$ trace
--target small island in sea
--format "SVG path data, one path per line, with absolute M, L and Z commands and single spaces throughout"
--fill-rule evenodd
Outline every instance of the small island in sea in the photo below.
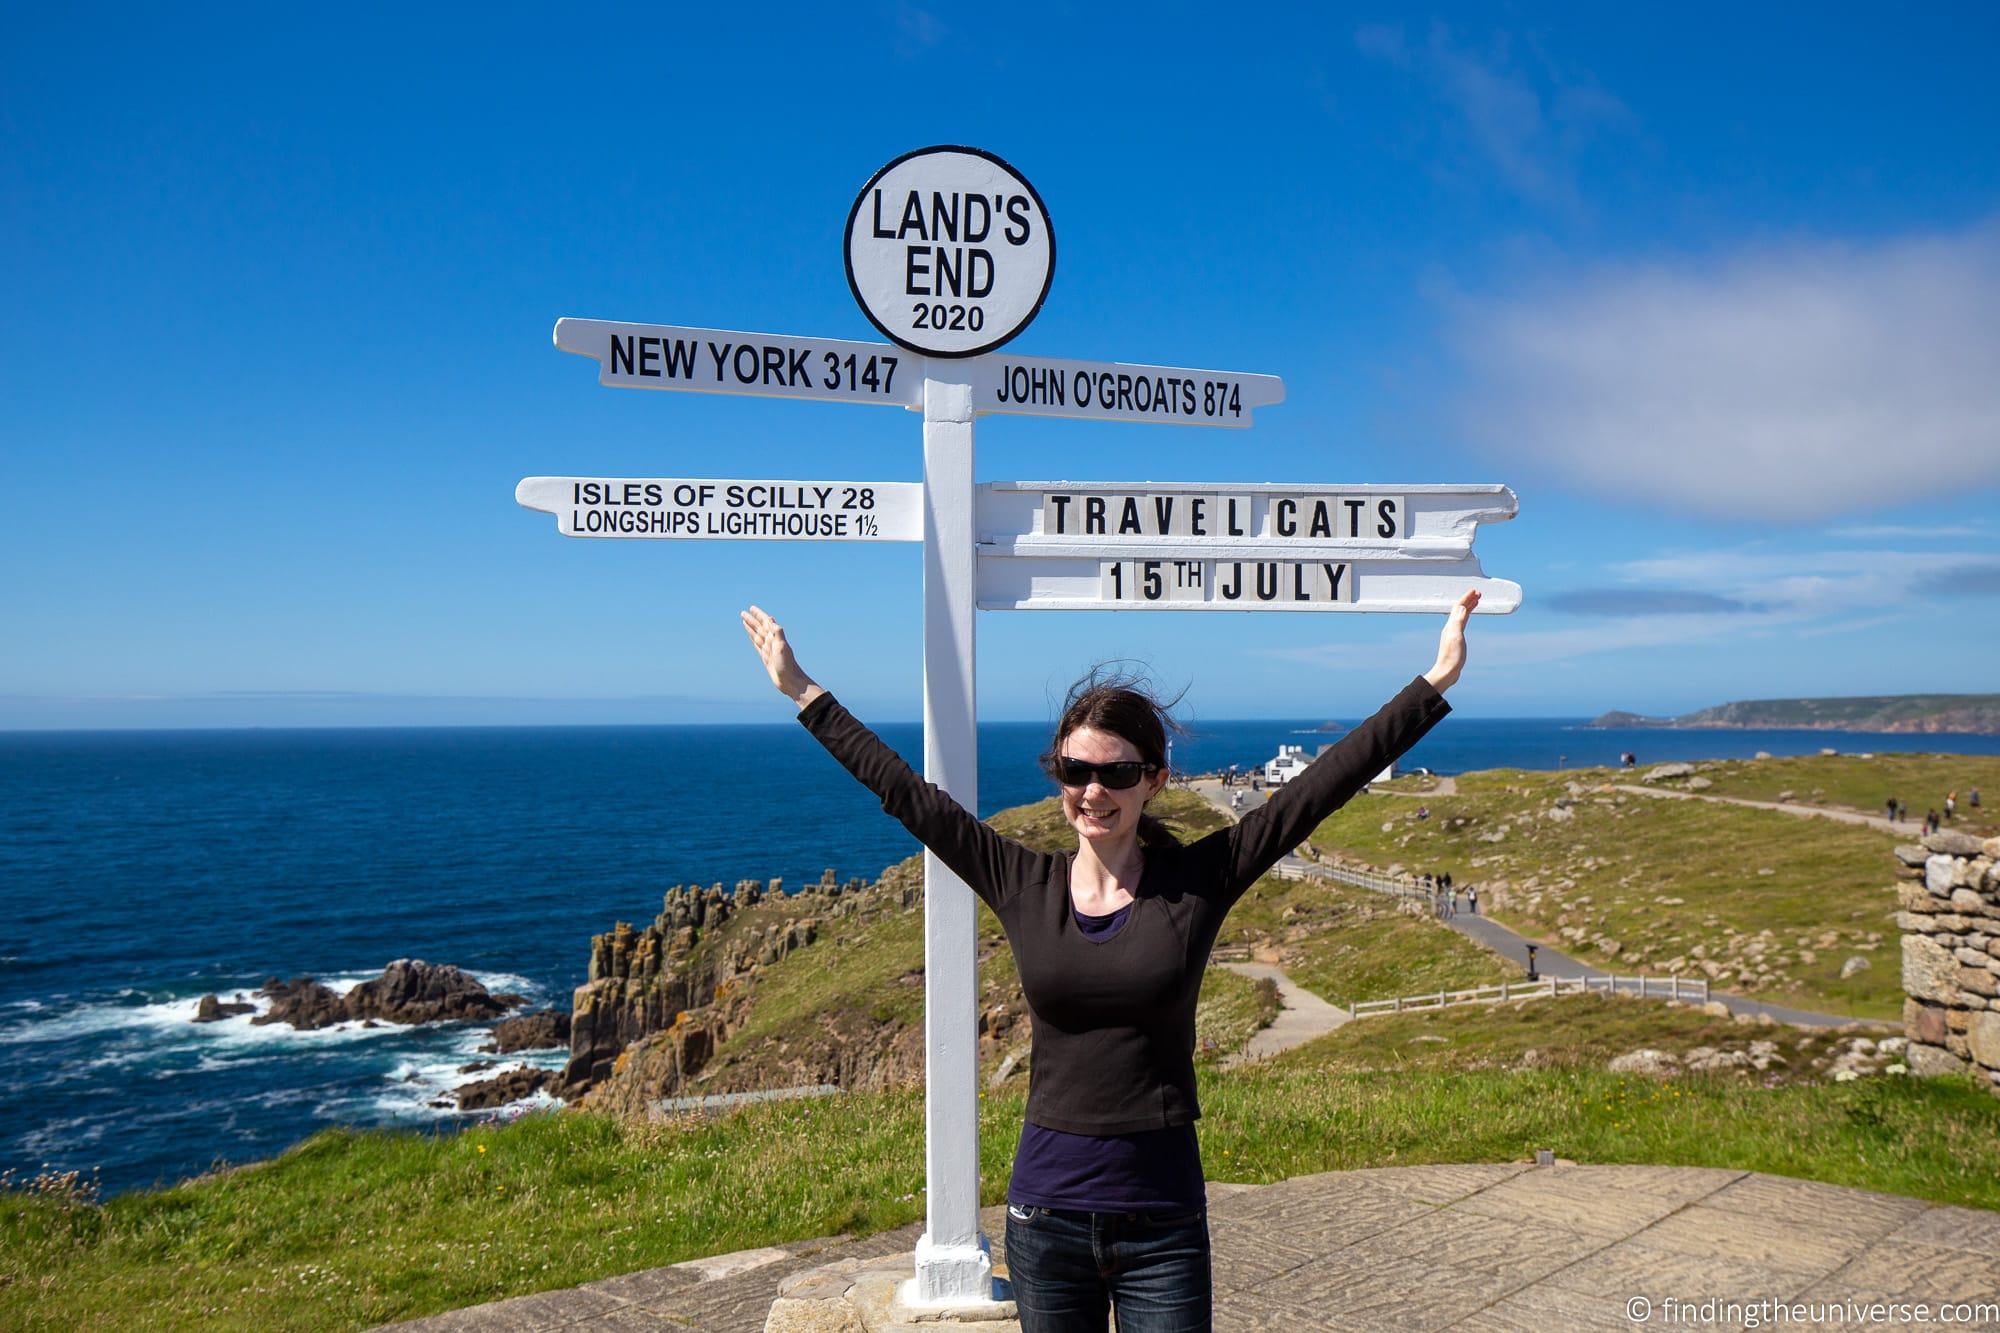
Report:
M 1587 725 L 1598 728 L 1636 728 L 1801 729 L 1924 734 L 1947 733 L 2000 734 L 2000 694 L 1917 694 L 1909 695 L 1736 701 L 1673 717 L 1661 718 L 1611 710 Z

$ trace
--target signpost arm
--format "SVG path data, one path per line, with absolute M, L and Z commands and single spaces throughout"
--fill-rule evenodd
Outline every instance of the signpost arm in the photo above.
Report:
M 912 1305 L 980 1303 L 993 1300 L 991 1259 L 978 1227 L 979 1183 L 976 1012 L 976 899 L 968 887 L 936 857 L 925 853 L 927 1230 L 917 1244 Z M 970 810 L 977 810 L 977 754 L 974 653 L 976 556 L 972 366 L 961 362 L 930 360 L 924 384 L 924 736 L 926 777 Z

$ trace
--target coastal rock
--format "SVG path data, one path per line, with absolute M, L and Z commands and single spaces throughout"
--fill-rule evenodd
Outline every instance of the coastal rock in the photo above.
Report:
M 570 1057 L 558 1086 L 564 1098 L 574 1099 L 630 1067 L 638 1083 L 654 1082 L 650 1096 L 674 1095 L 680 1079 L 691 1077 L 737 1021 L 735 1005 L 717 1005 L 721 996 L 738 996 L 756 975 L 816 941 L 823 919 L 853 915 L 858 910 L 911 910 L 921 903 L 921 862 L 914 859 L 890 870 L 874 886 L 863 880 L 840 881 L 832 869 L 788 897 L 780 880 L 743 880 L 727 893 L 723 885 L 674 887 L 665 892 L 660 914 L 641 930 L 619 921 L 610 932 L 593 937 L 586 982 L 573 994 L 568 1037 Z M 677 1035 L 636 1063 L 638 1043 L 680 1027 L 701 1036 Z M 701 1010 L 699 1019 L 682 1017 Z
M 493 1041 L 482 1046 L 480 1050 L 508 1054 L 524 1050 L 565 1047 L 569 1045 L 571 1032 L 571 1014 L 554 1008 L 503 1020 L 493 1028 Z
M 488 1079 L 465 1085 L 455 1090 L 458 1109 L 467 1110 L 496 1108 L 532 1095 L 543 1088 L 550 1079 L 550 1071 L 518 1067 Z
M 381 977 L 360 984 L 342 996 L 310 977 L 299 977 L 287 982 L 271 977 L 258 993 L 271 997 L 270 1009 L 250 1020 L 257 1025 L 285 1022 L 301 1030 L 314 1030 L 357 1019 L 371 1026 L 375 1020 L 404 1025 L 446 1020 L 495 1018 L 522 997 L 491 994 L 474 978 L 452 965 L 432 965 L 420 960 L 399 959 L 389 965 Z
M 346 1021 L 349 1016 L 342 996 L 310 977 L 298 977 L 287 982 L 272 976 L 258 992 L 272 999 L 269 1009 L 251 1019 L 253 1025 L 287 1022 L 299 1030 L 315 1030 Z
M 1691 777 L 1695 772 L 1694 765 L 1687 763 L 1672 763 L 1658 766 L 1647 772 L 1640 780 L 1648 784 L 1663 781 Z
M 198 1003 L 197 1013 L 191 1021 L 197 1023 L 213 1022 L 232 1016 L 253 1011 L 255 1007 L 252 1003 L 236 1002 L 221 1002 L 216 994 L 203 995 Z
M 1867 958 L 1860 955 L 1851 955 L 1843 962 L 1839 975 L 1842 980 L 1847 980 L 1862 971 L 1869 969 L 1871 964 Z
M 381 977 L 357 985 L 344 999 L 350 1018 L 375 1018 L 398 1024 L 414 1024 L 442 1020 L 481 1019 L 499 1016 L 508 1007 L 504 998 L 490 994 L 482 983 L 453 965 L 431 965 L 422 960 L 398 959 L 386 967 Z

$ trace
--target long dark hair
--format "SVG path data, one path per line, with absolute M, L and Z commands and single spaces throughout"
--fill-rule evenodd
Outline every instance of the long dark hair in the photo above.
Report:
M 1112 663 L 1100 663 L 1069 687 L 1050 745 L 1039 759 L 1050 780 L 1057 780 L 1057 759 L 1064 741 L 1075 731 L 1087 728 L 1118 736 L 1131 744 L 1146 764 L 1168 771 L 1167 740 L 1169 733 L 1185 735 L 1185 729 L 1168 711 L 1178 704 L 1184 692 L 1164 701 L 1158 698 L 1144 674 Z M 1178 846 L 1180 842 L 1169 822 L 1142 811 L 1136 833 L 1141 845 Z

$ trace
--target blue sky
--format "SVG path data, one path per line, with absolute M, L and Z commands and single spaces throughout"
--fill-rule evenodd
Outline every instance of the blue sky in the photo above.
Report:
M 526 474 L 917 479 L 917 420 L 887 409 L 610 390 L 549 339 L 561 315 L 874 339 L 843 278 L 839 236 L 855 192 L 881 163 L 925 143 L 973 143 L 1011 160 L 1046 200 L 1060 244 L 1049 302 L 1011 351 L 1277 373 L 1289 394 L 1248 432 L 991 417 L 979 425 L 980 479 L 1509 483 L 1521 516 L 1480 536 L 1485 570 L 1524 586 L 1522 611 L 1475 622 L 1471 666 L 1453 701 L 1476 716 L 1672 712 L 1750 696 L 1994 689 L 2000 625 L 2000 127 L 1995 10 L 1716 6 L 1243 9 L 854 5 L 742 9 L 9 7 L 0 18 L 0 450 L 8 478 L 0 508 L 0 727 L 772 720 L 784 717 L 734 619 L 754 599 L 785 621 L 807 667 L 868 717 L 918 715 L 919 560 L 915 547 L 566 541 L 511 497 Z M 1072 675 L 1102 657 L 1140 658 L 1201 717 L 1357 715 L 1429 663 L 1436 622 L 1401 616 L 986 613 L 979 620 L 981 716 L 1040 719 Z

